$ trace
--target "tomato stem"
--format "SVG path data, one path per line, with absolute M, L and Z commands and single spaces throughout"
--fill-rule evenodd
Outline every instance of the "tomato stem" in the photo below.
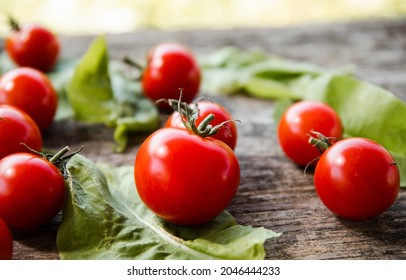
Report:
M 122 61 L 126 64 L 135 68 L 141 71 L 145 70 L 144 69 L 144 66 L 143 66 L 129 57 L 127 56 L 125 56 Z
M 11 16 L 9 16 L 8 19 L 9 20 L 9 24 L 12 30 L 14 31 L 18 31 L 20 30 L 20 26 L 17 20 Z
M 144 70 L 145 67 L 135 61 L 129 57 L 127 56 L 125 56 L 122 60 L 123 62 L 131 67 L 135 68 L 136 69 L 140 72 L 138 76 L 138 77 L 135 78 L 135 80 L 140 81 L 142 78 Z
M 322 153 L 326 150 L 331 146 L 332 146 L 337 139 L 329 137 L 324 136 L 322 133 L 313 130 L 310 132 L 309 139 L 309 143 L 316 147 L 319 151 L 321 153 Z
M 79 149 L 76 151 L 69 154 L 67 154 L 70 150 L 71 149 L 67 146 L 62 149 L 55 154 L 48 154 L 38 151 L 35 150 L 31 148 L 26 144 L 24 143 L 19 143 L 24 146 L 31 152 L 47 160 L 54 165 L 60 170 L 64 177 L 68 176 L 67 175 L 66 168 L 66 160 L 70 159 L 73 156 L 79 153 L 80 153 L 83 148 L 83 146 Z
M 203 119 L 197 127 L 196 125 L 196 121 L 199 116 L 199 112 L 197 104 L 194 103 L 190 104 L 181 101 L 182 93 L 182 89 L 180 89 L 180 96 L 179 100 L 173 99 L 169 99 L 165 100 L 174 110 L 179 113 L 182 121 L 186 129 L 203 138 L 215 135 L 221 127 L 230 122 L 241 122 L 238 120 L 228 120 L 214 126 L 210 124 L 215 118 L 215 114 L 210 114 Z M 164 100 L 159 100 L 156 102 L 161 102 Z
M 70 151 L 70 148 L 67 146 L 65 147 L 61 150 L 52 156 L 49 160 L 50 162 L 54 164 L 58 161 L 62 159 L 65 154 Z

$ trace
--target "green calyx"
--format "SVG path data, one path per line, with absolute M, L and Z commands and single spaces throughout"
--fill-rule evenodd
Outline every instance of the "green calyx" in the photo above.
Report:
M 69 153 L 71 149 L 67 146 L 63 148 L 59 151 L 55 153 L 51 153 L 49 154 L 34 150 L 24 143 L 21 143 L 21 145 L 25 146 L 28 150 L 34 154 L 47 160 L 54 165 L 61 171 L 62 175 L 66 178 L 68 175 L 66 167 L 66 165 L 69 159 L 75 155 L 81 152 L 81 151 L 83 147 L 82 147 L 78 150 L 71 153 Z
M 322 153 L 335 143 L 338 139 L 324 136 L 322 133 L 315 131 L 312 130 L 310 133 L 309 138 L 309 143 L 311 144 L 318 149 L 320 153 Z
M 182 121 L 186 129 L 201 137 L 209 137 L 214 135 L 218 132 L 221 127 L 230 122 L 234 122 L 239 120 L 228 120 L 214 126 L 210 124 L 215 118 L 214 114 L 210 114 L 201 121 L 199 125 L 196 124 L 196 121 L 199 116 L 199 111 L 198 107 L 196 103 L 189 104 L 181 101 L 181 94 L 179 100 L 171 99 L 165 100 L 174 110 L 179 113 Z M 158 100 L 159 102 L 164 100 Z

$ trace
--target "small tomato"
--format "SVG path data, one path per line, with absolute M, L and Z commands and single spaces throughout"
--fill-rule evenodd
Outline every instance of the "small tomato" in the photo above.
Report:
M 239 163 L 234 153 L 227 145 L 220 141 L 199 136 L 183 129 L 163 128 L 150 135 L 141 146 L 136 156 L 134 174 L 137 191 L 145 205 L 158 216 L 171 223 L 183 225 L 194 225 L 208 222 L 221 213 L 230 203 L 238 188 L 240 177 Z
M 22 230 L 33 229 L 40 227 L 52 219 L 61 209 L 63 205 L 65 197 L 65 185 L 63 176 L 56 166 L 46 159 L 30 153 L 16 153 L 7 156 L 0 160 L 0 215 L 11 228 Z
M 308 143 L 309 135 L 313 130 L 319 132 L 328 137 L 339 139 L 342 137 L 343 130 L 340 118 L 336 112 L 329 106 L 323 103 L 315 101 L 300 101 L 290 106 L 283 114 L 279 123 L 277 132 L 280 146 L 288 158 L 297 164 L 303 166 L 307 165 L 320 156 L 319 151 Z
M 25 113 L 19 109 L 8 105 L 0 105 L 0 159 L 10 154 L 29 151 L 26 146 L 39 152 L 42 148 L 42 138 L 41 133 L 35 122 Z
M 27 23 L 20 26 L 15 20 L 11 19 L 10 20 L 12 31 L 6 38 L 5 43 L 5 49 L 13 61 L 19 66 L 31 67 L 44 72 L 50 71 L 55 65 L 58 59 L 60 51 L 60 44 L 56 36 L 46 28 L 36 24 Z
M 344 218 L 355 220 L 365 219 L 374 217 L 382 213 L 390 207 L 394 202 L 398 194 L 400 186 L 400 177 L 398 168 L 393 158 L 387 150 L 377 143 L 371 140 L 363 138 L 348 138 L 337 142 L 333 144 L 322 154 L 316 166 L 314 174 L 314 182 L 316 190 L 321 200 L 327 208 L 337 215 Z
M 191 51 L 182 45 L 174 43 L 164 43 L 156 46 L 150 50 L 147 56 L 147 64 L 143 72 L 142 79 L 142 86 L 144 94 L 152 100 L 155 101 L 162 99 L 179 99 L 181 89 L 183 93 L 182 100 L 189 103 L 197 96 L 200 86 L 201 74 L 200 69 Z
M 42 130 L 50 126 L 56 113 L 58 102 L 58 96 L 53 86 L 47 76 L 41 72 L 35 69 L 27 67 L 21 67 L 9 71 L 0 78 L 0 104 L 4 104 L 14 106 L 27 113 L 37 124 L 41 131 Z

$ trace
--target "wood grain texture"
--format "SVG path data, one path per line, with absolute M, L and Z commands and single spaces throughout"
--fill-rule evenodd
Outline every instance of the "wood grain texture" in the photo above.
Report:
M 283 233 L 281 237 L 266 242 L 267 259 L 406 259 L 406 189 L 402 189 L 394 205 L 386 212 L 377 218 L 360 222 L 352 222 L 335 217 L 322 205 L 313 187 L 312 174 L 303 175 L 303 170 L 292 163 L 282 154 L 276 139 L 276 128 L 272 116 L 274 102 L 241 96 L 215 98 L 229 109 L 235 118 L 243 121 L 239 126 L 239 142 L 236 150 L 241 166 L 241 185 L 229 209 L 240 224 L 265 227 Z M 257 47 L 292 59 L 312 62 L 328 68 L 334 68 L 350 66 L 355 68 L 356 76 L 386 88 L 406 101 L 406 20 L 389 21 L 370 21 L 329 25 L 316 25 L 287 28 L 226 30 L 215 31 L 207 30 L 181 31 L 176 32 L 144 31 L 130 34 L 106 35 L 112 58 L 119 58 L 128 55 L 142 60 L 147 49 L 154 44 L 165 41 L 175 41 L 188 45 L 194 52 L 204 54 L 223 46 L 233 45 L 246 49 Z M 69 121 L 55 122 L 44 136 L 45 148 L 60 148 L 68 144 L 73 148 L 84 147 L 82 154 L 96 161 L 109 161 L 116 165 L 133 164 L 138 147 L 146 135 L 135 136 L 124 154 L 111 153 L 114 146 L 111 130 L 101 125 L 95 126 Z M 14 232 L 14 259 L 58 259 L 55 243 L 57 228 L 62 215 L 58 215 L 51 223 L 33 232 Z M 78 37 L 61 37 L 63 56 L 80 57 L 94 37 L 90 36 Z

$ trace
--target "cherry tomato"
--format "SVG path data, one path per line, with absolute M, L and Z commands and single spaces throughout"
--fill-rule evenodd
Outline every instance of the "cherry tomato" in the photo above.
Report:
M 56 111 L 58 103 L 58 96 L 49 79 L 41 72 L 35 69 L 26 67 L 20 67 L 12 70 L 4 74 L 0 79 L 0 104 L 5 104 L 14 106 L 19 108 L 28 114 L 37 124 L 41 131 L 42 130 L 50 126 L 53 121 Z
M 13 20 L 11 20 L 12 32 L 7 37 L 5 41 L 5 49 L 13 61 L 19 66 L 25 66 L 35 68 L 44 72 L 50 71 L 55 65 L 58 59 L 60 51 L 60 44 L 56 36 L 48 30 L 48 29 L 37 24 L 25 24 L 20 26 Z
M 20 152 L 26 152 L 29 150 L 20 143 L 23 143 L 32 149 L 39 151 L 42 149 L 42 138 L 40 130 L 32 119 L 25 113 L 17 108 L 6 105 L 0 105 L 0 159 L 10 154 Z
M 11 228 L 22 230 L 33 229 L 37 228 L 51 220 L 61 209 L 63 205 L 65 196 L 65 186 L 64 179 L 60 171 L 48 160 L 29 153 L 15 153 L 7 156 L 0 160 L 0 215 Z
M 286 156 L 299 165 L 304 166 L 310 163 L 320 156 L 320 152 L 314 147 L 308 143 L 309 133 L 313 130 L 317 131 L 328 137 L 336 138 L 338 139 L 342 137 L 343 128 L 338 114 L 330 107 L 323 103 L 315 101 L 302 101 L 294 104 L 287 109 L 282 116 L 278 128 L 278 135 L 279 143 Z
M 13 245 L 13 240 L 12 235 L 8 227 L 5 223 L 1 217 L 0 219 L 0 260 L 8 260 L 12 259 Z
M 190 50 L 180 44 L 170 43 L 163 43 L 152 48 L 147 56 L 147 65 L 144 70 L 142 77 L 142 85 L 144 94 L 152 100 L 156 101 L 160 99 L 174 99 L 178 100 L 180 95 L 180 89 L 182 89 L 182 100 L 189 103 L 197 96 L 200 84 L 201 76 L 201 72 L 193 55 Z M 164 105 L 157 104 L 162 108 Z
M 222 106 L 216 103 L 211 102 L 207 101 L 198 101 L 196 104 L 197 108 L 199 111 L 199 115 L 195 122 L 197 126 L 210 114 L 214 114 L 214 119 L 211 123 L 213 126 L 218 125 L 224 122 L 232 120 L 232 117 L 228 111 Z M 212 137 L 225 143 L 232 149 L 234 150 L 236 146 L 237 140 L 237 128 L 235 123 L 236 122 L 232 121 L 225 124 L 219 130 L 216 134 L 212 136 Z M 170 127 L 177 128 L 186 129 L 178 112 L 173 112 L 165 123 L 165 127 Z
M 208 222 L 222 212 L 228 205 L 237 191 L 240 178 L 240 170 L 238 161 L 234 153 L 227 145 L 220 141 L 208 138 L 204 138 L 182 129 L 168 128 L 162 128 L 149 136 L 141 146 L 136 156 L 134 174 L 137 190 L 142 200 L 148 208 L 158 216 L 171 223 L 183 225 L 194 225 Z
M 337 215 L 349 219 L 357 220 L 369 218 L 376 216 L 382 213 L 392 205 L 398 194 L 400 186 L 400 177 L 398 168 L 394 160 L 387 150 L 377 143 L 371 140 L 363 138 L 348 138 L 337 142 L 330 147 L 323 153 L 316 166 L 314 176 L 314 182 L 316 190 L 320 198 L 327 208 Z

